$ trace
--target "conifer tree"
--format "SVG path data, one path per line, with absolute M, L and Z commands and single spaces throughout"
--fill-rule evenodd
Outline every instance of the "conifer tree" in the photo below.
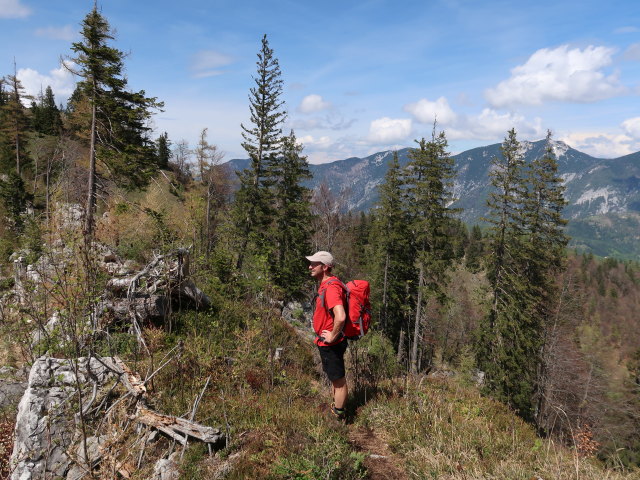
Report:
M 484 253 L 483 240 L 482 232 L 480 226 L 476 224 L 472 228 L 469 236 L 469 240 L 465 255 L 465 263 L 468 269 L 472 272 L 477 272 L 481 269 L 481 264 Z
M 55 98 L 51 87 L 47 86 L 44 93 L 39 94 L 37 102 L 33 101 L 31 105 L 32 117 L 32 126 L 35 131 L 44 135 L 57 135 L 62 127 L 60 112 L 55 102 Z
M 562 211 L 566 203 L 564 196 L 565 188 L 558 173 L 558 165 L 553 149 L 552 136 L 550 130 L 547 134 L 544 155 L 533 160 L 527 171 L 527 195 L 525 201 L 525 225 L 526 225 L 524 274 L 532 291 L 532 315 L 539 319 L 543 335 L 541 348 L 537 357 L 535 388 L 532 401 L 535 420 L 542 411 L 541 407 L 545 394 L 545 379 L 548 369 L 548 364 L 546 339 L 551 335 L 550 330 L 554 323 L 551 318 L 557 302 L 557 287 L 556 280 L 560 271 L 564 269 L 565 251 L 568 240 L 563 228 L 567 222 L 562 216 Z
M 169 166 L 169 162 L 172 156 L 171 147 L 171 143 L 168 137 L 168 133 L 164 131 L 158 138 L 156 142 L 156 150 L 158 164 L 158 168 L 163 169 L 167 169 Z
M 554 279 L 548 273 L 562 269 L 565 256 L 565 250 L 568 240 L 563 228 L 567 222 L 562 216 L 563 209 L 567 203 L 564 198 L 564 192 L 565 188 L 558 173 L 558 165 L 553 149 L 551 131 L 547 133 L 544 155 L 532 161 L 527 171 L 527 195 L 525 199 L 525 223 L 527 230 L 526 243 L 527 261 L 525 273 L 532 285 L 539 290 L 538 297 L 544 302 L 545 298 L 554 291 Z
M 454 161 L 447 150 L 448 143 L 444 132 L 436 135 L 434 124 L 431 141 L 427 141 L 423 138 L 418 142 L 418 148 L 411 150 L 406 179 L 410 220 L 414 243 L 417 274 L 417 292 L 411 360 L 411 371 L 417 373 L 420 343 L 425 307 L 430 300 L 437 299 L 441 301 L 445 299 L 445 287 L 447 280 L 447 271 L 452 262 L 453 252 L 448 243 L 447 229 L 456 210 L 449 207 L 452 202 L 452 185 L 455 174 Z
M 2 200 L 5 211 L 7 215 L 10 229 L 15 233 L 21 233 L 23 228 L 24 224 L 22 215 L 27 207 L 27 203 L 30 199 L 30 195 L 26 191 L 23 178 L 13 170 L 6 176 L 6 180 L 0 179 L 0 199 Z
M 301 155 L 303 147 L 297 143 L 296 135 L 291 130 L 290 135 L 283 138 L 281 152 L 276 162 L 272 163 L 272 173 L 276 181 L 274 188 L 275 211 L 276 217 L 272 231 L 273 244 L 275 248 L 277 261 L 272 264 L 275 284 L 283 288 L 292 295 L 299 293 L 308 277 L 303 266 L 303 259 L 306 252 L 310 251 L 310 242 L 312 221 L 311 210 L 311 190 L 301 184 L 311 178 L 307 157 Z
M 508 403 L 525 419 L 533 419 L 535 398 L 539 395 L 538 378 L 541 366 L 546 318 L 553 291 L 553 274 L 560 266 L 566 240 L 561 230 L 563 223 L 561 216 L 564 200 L 549 136 L 545 155 L 526 168 L 520 144 L 512 128 L 502 146 L 502 156 L 494 158 L 491 180 L 494 190 L 488 198 L 490 227 L 488 233 L 490 249 L 488 275 L 492 300 L 489 311 L 479 332 L 478 362 L 486 373 L 487 387 L 496 397 Z
M 250 242 L 254 242 L 258 248 L 267 248 L 263 233 L 269 228 L 274 218 L 273 203 L 271 196 L 274 180 L 272 171 L 272 165 L 282 145 L 282 125 L 287 115 L 283 108 L 284 103 L 280 98 L 283 86 L 279 64 L 270 47 L 265 34 L 262 39 L 262 46 L 257 55 L 257 73 L 254 78 L 255 86 L 250 89 L 250 126 L 241 125 L 244 141 L 242 145 L 250 158 L 250 166 L 239 174 L 240 188 L 236 195 L 235 204 L 235 221 L 240 242 L 237 263 L 237 268 L 241 268 Z
M 400 166 L 397 152 L 394 152 L 383 182 L 379 188 L 379 200 L 372 227 L 373 237 L 375 280 L 372 284 L 380 286 L 378 294 L 373 297 L 379 313 L 378 315 L 382 329 L 395 344 L 399 343 L 402 330 L 407 331 L 409 313 L 411 309 L 411 303 L 408 298 L 413 274 L 414 259 L 412 253 L 411 234 L 405 197 L 402 170 Z
M 82 22 L 82 40 L 72 44 L 71 50 L 77 55 L 73 60 L 80 69 L 75 73 L 81 77 L 74 95 L 76 101 L 87 100 L 89 114 L 83 123 L 89 139 L 89 160 L 88 189 L 84 230 L 89 237 L 93 230 L 93 219 L 96 200 L 96 182 L 98 177 L 97 160 L 101 161 L 106 167 L 109 174 L 126 188 L 136 188 L 145 186 L 156 167 L 153 143 L 149 139 L 147 122 L 151 115 L 151 110 L 161 108 L 162 104 L 145 95 L 144 91 L 135 92 L 129 91 L 123 65 L 124 53 L 108 44 L 114 37 L 108 22 L 98 11 L 96 5 Z
M 8 87 L 4 94 L 5 98 L 2 107 L 2 111 L 0 131 L 6 139 L 9 147 L 9 151 L 14 163 L 16 173 L 22 177 L 23 171 L 29 160 L 26 147 L 29 122 L 26 109 L 23 104 L 23 100 L 31 98 L 25 94 L 21 83 L 17 76 L 14 63 L 14 74 L 5 77 L 4 82 Z

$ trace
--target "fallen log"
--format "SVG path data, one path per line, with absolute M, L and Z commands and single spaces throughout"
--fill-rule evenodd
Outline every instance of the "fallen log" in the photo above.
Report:
M 186 444 L 188 437 L 194 438 L 203 442 L 215 444 L 224 441 L 224 435 L 219 429 L 202 425 L 195 422 L 181 418 L 159 413 L 139 404 L 135 414 L 131 419 L 157 429 L 177 441 L 182 445 Z
M 116 318 L 123 319 L 127 319 L 132 311 L 140 318 L 145 319 L 165 319 L 169 314 L 171 310 L 167 296 L 161 295 L 142 295 L 129 299 L 125 299 L 117 298 L 104 301 L 103 306 L 106 310 L 112 313 Z

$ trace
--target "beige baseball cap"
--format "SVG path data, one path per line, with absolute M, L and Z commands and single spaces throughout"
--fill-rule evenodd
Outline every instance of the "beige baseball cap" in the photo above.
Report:
M 328 266 L 334 266 L 334 257 L 329 252 L 325 251 L 319 251 L 310 256 L 305 257 L 311 262 L 320 262 Z

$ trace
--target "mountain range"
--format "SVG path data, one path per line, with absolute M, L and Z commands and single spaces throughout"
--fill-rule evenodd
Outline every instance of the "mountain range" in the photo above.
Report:
M 571 237 L 570 246 L 581 251 L 591 252 L 600 256 L 612 256 L 623 259 L 640 260 L 640 152 L 612 159 L 596 158 L 572 148 L 563 142 L 555 140 L 553 148 L 558 161 L 559 173 L 566 187 L 565 196 L 568 203 L 564 211 L 565 218 L 569 220 L 566 233 Z M 368 211 L 375 206 L 378 199 L 378 187 L 383 181 L 394 151 L 383 151 L 363 158 L 353 157 L 324 164 L 309 166 L 313 177 L 306 185 L 311 188 L 316 188 L 324 182 L 333 194 L 342 198 L 347 209 L 353 211 Z M 492 158 L 501 155 L 499 143 L 476 148 L 454 155 L 457 174 L 454 184 L 454 207 L 461 208 L 460 217 L 467 225 L 482 224 L 481 218 L 487 214 L 486 200 L 490 189 L 489 174 Z M 525 162 L 544 155 L 545 140 L 532 142 L 521 141 Z M 227 162 L 232 169 L 241 170 L 248 166 L 248 160 L 236 159 Z M 400 165 L 408 164 L 410 148 L 397 150 Z

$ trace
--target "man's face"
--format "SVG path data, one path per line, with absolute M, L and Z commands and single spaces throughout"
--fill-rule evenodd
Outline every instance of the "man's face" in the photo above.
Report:
M 326 267 L 323 263 L 319 262 L 310 262 L 309 267 L 310 274 L 313 278 L 318 279 L 322 278 L 324 274 Z

